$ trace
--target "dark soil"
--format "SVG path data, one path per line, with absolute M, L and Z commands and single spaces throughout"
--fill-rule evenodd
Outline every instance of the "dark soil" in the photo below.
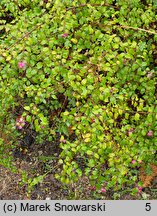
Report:
M 42 144 L 36 144 L 36 136 L 37 134 L 33 131 L 26 125 L 21 132 L 20 130 L 21 135 L 18 140 L 18 144 L 16 146 L 13 150 L 12 154 L 14 159 L 13 164 L 17 171 L 13 173 L 12 171 L 0 165 L 0 200 L 23 200 L 27 199 L 36 200 L 43 200 L 47 199 L 56 200 L 71 199 L 75 200 L 80 199 L 85 199 L 89 200 L 94 199 L 114 200 L 112 199 L 127 200 L 152 199 L 157 199 L 157 176 L 153 181 L 151 187 L 144 188 L 141 194 L 131 195 L 128 193 L 126 188 L 123 188 L 122 190 L 115 193 L 112 191 L 108 191 L 104 194 L 102 194 L 93 190 L 89 182 L 88 178 L 83 176 L 79 179 L 77 183 L 73 184 L 67 186 L 62 184 L 57 180 L 55 178 L 55 173 L 60 173 L 62 168 L 58 164 L 58 160 L 61 150 L 59 146 L 60 142 L 60 134 L 56 133 L 56 138 L 52 141 L 48 141 L 45 139 Z M 46 173 L 44 180 L 34 186 L 30 189 L 28 181 L 29 179 L 33 179 L 36 177 L 44 175 Z M 86 166 L 86 161 L 78 155 L 75 159 L 79 165 L 83 172 Z M 77 137 L 72 134 L 68 137 L 72 140 L 75 140 Z
M 36 200 L 52 199 L 50 200 L 77 199 L 85 199 L 89 200 L 94 199 L 102 199 L 111 200 L 115 199 L 128 200 L 132 200 L 143 199 L 142 194 L 138 195 L 132 195 L 126 194 L 124 190 L 116 192 L 116 197 L 112 191 L 107 191 L 104 195 L 100 193 L 96 193 L 93 189 L 92 191 L 87 177 L 83 177 L 76 183 L 67 187 L 55 179 L 54 175 L 56 172 L 60 172 L 60 168 L 57 164 L 57 160 L 60 153 L 59 142 L 60 136 L 58 135 L 55 141 L 51 142 L 46 141 L 41 145 L 35 144 L 33 139 L 30 135 L 26 134 L 23 139 L 19 142 L 19 146 L 17 146 L 13 153 L 14 157 L 13 165 L 17 168 L 17 172 L 13 173 L 8 169 L 0 165 L 0 200 L 23 200 L 27 199 Z M 28 174 L 28 179 L 36 177 L 45 173 L 48 173 L 44 179 L 43 182 L 36 185 L 29 191 L 27 180 L 23 181 L 21 180 L 25 177 L 21 177 L 24 170 Z M 143 194 L 147 194 L 145 199 L 157 199 L 157 179 L 156 177 L 152 183 L 151 187 L 143 189 Z M 84 166 L 84 160 L 83 162 L 80 160 L 80 164 L 82 162 L 82 166 Z M 31 143 L 31 145 L 27 146 L 27 142 Z

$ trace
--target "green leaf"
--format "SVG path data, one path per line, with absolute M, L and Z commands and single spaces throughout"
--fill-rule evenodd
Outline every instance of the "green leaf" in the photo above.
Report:
M 99 156 L 96 152 L 94 155 L 95 158 L 99 159 Z
M 39 69 L 43 67 L 43 63 L 42 62 L 38 62 L 37 65 L 38 70 Z
M 44 180 L 44 176 L 42 175 L 39 176 L 34 178 L 30 184 L 30 186 L 34 186 L 40 183 Z
M 32 122 L 32 117 L 29 115 L 26 116 L 26 121 L 30 123 Z
M 77 44 L 78 40 L 75 38 L 73 38 L 71 39 L 72 43 Z
M 34 122 L 35 128 L 37 132 L 41 130 L 40 126 L 39 125 L 38 119 L 35 119 Z
M 86 154 L 87 152 L 87 155 L 93 155 L 93 152 L 91 150 L 87 150 Z
M 136 113 L 134 117 L 135 121 L 137 121 L 141 118 L 140 117 L 139 113 Z
M 24 106 L 24 109 L 28 111 L 30 111 L 30 106 Z

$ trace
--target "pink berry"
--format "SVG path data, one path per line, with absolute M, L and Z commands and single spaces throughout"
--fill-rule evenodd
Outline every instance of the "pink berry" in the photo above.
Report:
M 68 33 L 65 33 L 61 35 L 63 36 L 61 37 L 66 38 L 68 35 Z
M 91 119 L 92 123 L 95 123 L 95 119 L 91 118 L 93 119 Z
M 137 189 L 138 189 L 138 193 L 141 193 L 142 191 L 142 187 L 138 186 Z
M 152 71 L 151 73 L 150 71 L 147 75 L 147 78 L 151 78 L 153 75 Z
M 65 138 L 64 140 L 60 140 L 60 142 L 65 143 L 66 143 L 66 142 Z
M 18 120 L 19 123 L 22 123 L 24 120 L 21 116 Z
M 153 131 L 148 131 L 147 135 L 148 137 L 152 137 L 153 135 Z
M 19 124 L 18 129 L 22 129 L 22 126 L 20 125 Z
M 95 191 L 96 189 L 96 187 L 95 186 L 91 186 L 88 188 L 92 191 Z
M 132 162 L 130 163 L 135 164 L 136 162 L 136 160 L 132 160 Z
M 25 62 L 18 62 L 18 67 L 21 68 L 25 67 Z
M 101 192 L 104 193 L 106 192 L 106 189 L 105 188 L 101 188 Z
M 129 132 L 133 132 L 135 130 L 132 128 L 130 128 Z
M 128 132 L 128 135 L 133 134 L 131 133 L 135 130 L 132 128 L 130 128 Z

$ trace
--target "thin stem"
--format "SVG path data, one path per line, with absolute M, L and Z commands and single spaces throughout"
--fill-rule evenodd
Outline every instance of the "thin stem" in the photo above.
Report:
M 99 4 L 81 4 L 81 5 L 68 8 L 66 8 L 66 11 L 76 9 L 81 7 L 85 7 L 92 6 L 97 7 L 102 6 L 100 7 L 104 6 L 107 6 L 115 8 L 118 8 L 118 6 L 114 6 L 109 4 L 101 4 L 103 5 Z
M 148 33 L 157 35 L 157 32 L 152 31 L 140 28 L 136 27 L 129 26 L 121 25 L 115 25 L 118 27 L 129 29 L 131 29 L 139 31 L 143 31 Z

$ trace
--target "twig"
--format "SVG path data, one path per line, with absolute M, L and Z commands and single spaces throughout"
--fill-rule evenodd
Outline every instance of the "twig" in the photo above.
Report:
M 141 111 L 139 111 L 127 110 L 120 108 L 119 109 L 118 107 L 117 112 L 120 110 L 124 112 L 125 113 L 133 113 L 136 114 L 134 113 L 143 114 L 157 114 L 157 112 L 153 112 Z M 103 110 L 107 110 L 107 108 L 105 109 L 106 108 L 102 108 Z
M 21 41 L 25 38 L 27 37 L 34 31 L 43 24 L 40 24 L 38 25 L 29 32 L 26 32 L 22 37 L 9 47 L 6 49 L 9 50 Z
M 157 35 L 157 32 L 155 32 L 148 30 L 136 27 L 129 26 L 121 25 L 117 25 L 115 26 L 128 29 L 132 29 L 138 31 L 143 31 L 148 33 Z
M 118 8 L 118 6 L 114 6 L 109 4 L 101 4 L 103 5 L 99 4 L 81 4 L 81 5 L 68 8 L 66 8 L 66 11 L 76 9 L 81 7 L 85 7 L 92 6 L 98 7 L 101 6 L 99 7 L 106 6 L 113 7 L 114 8 Z
M 144 29 L 137 27 L 128 26 L 119 24 L 110 23 L 106 23 L 105 25 L 101 23 L 93 22 L 92 23 L 92 24 L 97 25 L 100 27 L 112 26 L 115 27 L 119 28 L 132 29 L 138 31 L 142 31 L 150 34 L 154 34 L 157 35 L 157 32 L 152 31 Z

